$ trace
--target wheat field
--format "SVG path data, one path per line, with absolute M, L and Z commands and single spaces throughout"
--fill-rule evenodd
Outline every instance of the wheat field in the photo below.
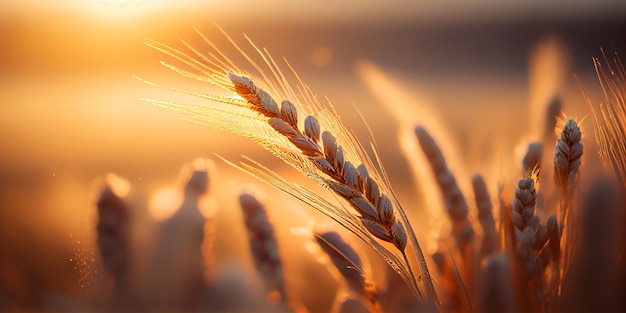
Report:
M 264 40 L 219 27 L 219 23 L 187 28 L 183 36 L 151 34 L 136 42 L 153 67 L 131 69 L 124 82 L 135 84 L 136 105 L 143 107 L 134 121 L 104 108 L 87 114 L 106 115 L 110 137 L 59 126 L 73 118 L 47 113 L 37 118 L 37 133 L 49 127 L 71 135 L 76 144 L 60 144 L 72 152 L 41 153 L 43 161 L 27 155 L 28 142 L 17 135 L 15 149 L 0 150 L 6 159 L 3 196 L 0 271 L 0 311 L 159 312 L 624 312 L 626 233 L 626 132 L 626 75 L 619 49 L 592 47 L 582 70 L 571 71 L 577 54 L 557 35 L 540 36 L 528 49 L 528 90 L 523 106 L 498 106 L 492 104 L 520 94 L 517 77 L 513 88 L 503 82 L 471 94 L 486 101 L 438 107 L 430 92 L 411 88 L 428 79 L 389 69 L 407 59 L 352 58 L 331 45 L 316 46 L 309 57 L 313 68 L 279 54 Z M 428 70 L 444 97 L 463 103 L 463 97 L 451 94 L 478 87 L 491 75 L 466 65 L 452 65 L 437 76 L 436 66 Z M 456 84 L 444 74 L 457 70 L 477 75 L 474 85 Z M 140 141 L 123 124 L 139 122 L 150 124 Z M 4 125 L 19 125 L 11 116 L 31 116 L 14 107 Z M 32 89 L 17 87 L 6 93 L 18 100 Z M 79 178 L 67 174 L 73 165 L 85 169 Z M 34 180 L 44 176 L 53 183 L 42 189 Z M 361 89 L 338 83 L 351 77 L 357 81 Z M 289 40 L 277 38 L 278 45 L 291 45 L 297 33 Z M 6 134 L 20 134 L 19 127 L 6 128 Z M 347 63 L 352 76 L 340 75 Z M 394 49 L 371 50 L 393 55 Z M 42 211 L 25 211 L 38 203 Z M 41 151 L 54 144 L 41 141 Z M 57 120 L 56 124 L 46 127 L 44 120 Z M 329 97 L 323 87 L 332 87 Z M 359 34 L 357 27 L 346 33 Z

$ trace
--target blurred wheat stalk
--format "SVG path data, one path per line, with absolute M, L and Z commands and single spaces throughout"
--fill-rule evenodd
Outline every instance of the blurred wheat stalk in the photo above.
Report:
M 388 312 L 423 311 L 463 312 L 532 312 L 619 311 L 626 308 L 621 297 L 626 282 L 624 268 L 626 214 L 623 200 L 626 162 L 626 113 L 624 69 L 616 56 L 614 68 L 604 69 L 598 59 L 594 61 L 607 101 L 597 109 L 591 102 L 596 140 L 605 164 L 623 184 L 601 175 L 589 184 L 583 184 L 580 177 L 583 164 L 583 133 L 577 120 L 561 113 L 558 101 L 546 107 L 547 125 L 557 120 L 557 139 L 545 134 L 537 142 L 530 144 L 520 167 L 523 173 L 511 193 L 499 186 L 498 205 L 493 205 L 488 182 L 478 173 L 471 178 L 473 202 L 467 200 L 442 150 L 424 125 L 412 125 L 414 138 L 428 165 L 416 164 L 412 168 L 428 167 L 433 180 L 425 183 L 436 187 L 446 217 L 437 239 L 437 249 L 429 258 L 423 253 L 407 215 L 394 194 L 372 142 L 370 153 L 341 122 L 331 107 L 319 101 L 294 73 L 298 85 L 290 86 L 287 77 L 268 53 L 248 40 L 256 55 L 250 57 L 231 38 L 227 37 L 250 64 L 251 72 L 236 64 L 201 34 L 210 51 L 202 52 L 183 41 L 187 53 L 149 39 L 146 44 L 176 59 L 183 67 L 162 62 L 168 68 L 186 77 L 208 82 L 232 92 L 232 97 L 197 93 L 166 87 L 208 101 L 202 104 L 181 104 L 155 100 L 149 102 L 183 113 L 184 118 L 250 138 L 282 160 L 335 195 L 335 201 L 295 183 L 250 159 L 236 166 L 320 211 L 362 240 L 381 256 L 394 271 L 383 288 L 376 285 L 355 250 L 336 232 L 316 232 L 313 238 L 335 267 L 345 285 L 331 310 L 338 312 Z M 146 299 L 152 299 L 152 307 L 125 298 L 135 287 L 127 285 L 130 254 L 127 206 L 106 185 L 98 202 L 98 241 L 105 268 L 114 281 L 113 309 L 202 309 L 227 310 L 233 307 L 200 306 L 201 298 L 217 292 L 204 282 L 196 280 L 203 275 L 202 236 L 198 236 L 206 222 L 197 212 L 197 199 L 207 188 L 206 172 L 196 171 L 186 185 L 185 200 L 180 211 L 163 225 L 164 233 L 156 242 L 167 247 L 156 255 Z M 306 311 L 302 304 L 288 298 L 277 241 L 263 204 L 251 194 L 243 193 L 239 198 L 249 236 L 250 250 L 267 296 L 267 310 Z M 413 157 L 416 152 L 405 148 L 409 162 L 423 162 Z M 187 271 L 189 275 L 166 275 L 179 269 Z M 180 247 L 181 253 L 171 254 L 170 247 Z M 541 212 L 555 212 L 542 220 Z M 393 283 L 400 276 L 404 284 Z M 546 149 L 551 140 L 555 149 Z M 432 275 L 427 264 L 436 269 Z

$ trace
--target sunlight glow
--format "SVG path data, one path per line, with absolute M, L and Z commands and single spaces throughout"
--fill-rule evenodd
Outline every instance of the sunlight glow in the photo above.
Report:
M 93 0 L 93 2 L 112 8 L 135 8 L 144 7 L 144 6 L 153 4 L 157 1 L 155 0 Z
M 153 194 L 150 199 L 149 204 L 149 210 L 150 214 L 154 219 L 158 221 L 162 221 L 168 218 L 174 214 L 180 206 L 183 200 L 183 198 L 180 192 L 174 188 L 165 188 Z
M 105 177 L 106 182 L 110 187 L 113 193 L 119 197 L 125 197 L 130 193 L 131 186 L 129 181 L 117 175 L 112 173 L 108 173 Z

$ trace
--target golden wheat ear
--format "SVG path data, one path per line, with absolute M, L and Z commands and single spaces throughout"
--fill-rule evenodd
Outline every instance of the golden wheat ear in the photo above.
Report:
M 380 162 L 374 163 L 356 137 L 341 122 L 331 106 L 320 102 L 293 72 L 299 84 L 292 88 L 274 60 L 264 49 L 260 49 L 249 41 L 262 63 L 258 64 L 229 38 L 229 40 L 248 61 L 257 77 L 235 65 L 207 39 L 203 37 L 208 44 L 210 51 L 203 53 L 187 44 L 188 52 L 184 52 L 153 41 L 147 41 L 148 45 L 172 57 L 182 63 L 187 69 L 165 64 L 170 69 L 187 77 L 208 81 L 233 93 L 226 97 L 186 92 L 203 100 L 212 100 L 199 105 L 179 104 L 155 100 L 151 102 L 183 113 L 184 118 L 249 138 L 304 175 L 334 193 L 337 201 L 331 202 L 313 191 L 296 184 L 249 159 L 238 167 L 312 206 L 336 221 L 370 245 L 400 275 L 418 298 L 427 303 L 439 303 L 422 251 L 409 222 L 393 191 Z

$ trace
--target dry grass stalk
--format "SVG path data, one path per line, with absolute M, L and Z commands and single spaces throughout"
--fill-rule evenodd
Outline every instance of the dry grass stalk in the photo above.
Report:
M 462 276 L 461 284 L 458 288 L 462 294 L 467 293 L 468 288 L 472 287 L 474 268 L 475 264 L 474 259 L 474 231 L 471 224 L 468 219 L 469 210 L 465 199 L 458 185 L 454 176 L 447 166 L 444 156 L 436 143 L 429 133 L 423 128 L 419 126 L 415 128 L 415 133 L 419 143 L 430 165 L 444 201 L 446 210 L 451 222 L 453 236 L 457 250 L 461 254 L 462 263 L 460 269 Z
M 288 308 L 287 295 L 285 286 L 282 262 L 279 253 L 277 241 L 274 234 L 273 227 L 269 221 L 267 215 L 264 205 L 256 199 L 254 195 L 247 193 L 242 193 L 239 197 L 239 202 L 244 214 L 244 222 L 248 233 L 250 249 L 257 271 L 261 277 L 269 300 L 274 305 L 279 305 Z
M 496 229 L 496 223 L 493 214 L 493 208 L 487 186 L 481 175 L 477 174 L 472 179 L 472 183 L 476 205 L 478 213 L 478 219 L 483 231 L 483 238 L 482 238 L 480 254 L 482 259 L 500 250 L 500 237 Z
M 517 303 L 515 295 L 515 286 L 511 271 L 511 266 L 509 258 L 505 255 L 501 254 L 492 254 L 487 259 L 485 264 L 482 269 L 481 277 L 478 285 L 477 298 L 477 305 L 476 312 L 517 312 Z
M 130 251 L 130 214 L 128 206 L 124 201 L 122 192 L 116 190 L 116 184 L 119 184 L 121 179 L 116 176 L 109 174 L 96 203 L 98 216 L 97 229 L 97 241 L 105 271 L 113 280 L 114 284 L 114 306 L 119 307 L 124 300 L 121 298 L 127 290 L 129 281 Z
M 380 307 L 376 287 L 372 280 L 367 278 L 361 259 L 354 249 L 342 239 L 339 233 L 332 231 L 315 234 L 315 239 L 317 243 L 321 248 L 329 257 L 332 262 L 346 282 L 349 289 L 361 298 L 367 302 L 370 312 L 380 312 Z
M 602 160 L 605 167 L 612 173 L 617 173 L 624 187 L 626 188 L 626 141 L 623 140 L 626 138 L 626 71 L 620 58 L 615 51 L 611 63 L 603 50 L 604 62 L 597 58 L 593 59 L 594 64 L 598 79 L 604 95 L 604 102 L 596 106 L 584 91 L 583 92 L 587 102 L 592 111 L 593 121 L 595 133 L 595 140 L 598 146 L 598 152 Z
M 314 192 L 293 183 L 251 160 L 239 167 L 250 173 L 303 201 L 340 223 L 374 248 L 403 278 L 416 295 L 425 302 L 438 302 L 423 254 L 408 220 L 392 191 L 382 168 L 377 168 L 352 133 L 345 128 L 333 112 L 322 105 L 301 82 L 298 94 L 287 83 L 286 78 L 268 53 L 251 44 L 264 62 L 264 67 L 256 63 L 228 38 L 261 76 L 269 91 L 256 84 L 247 72 L 233 63 L 209 41 L 203 37 L 213 51 L 205 55 L 184 42 L 191 55 L 154 41 L 147 41 L 148 45 L 175 58 L 193 69 L 197 74 L 169 64 L 165 66 L 187 77 L 210 82 L 229 91 L 236 93 L 238 97 L 226 97 L 175 90 L 213 101 L 211 105 L 187 105 L 150 100 L 155 104 L 186 113 L 186 118 L 199 123 L 226 130 L 252 139 L 285 162 L 347 201 L 355 212 L 350 212 L 344 208 L 331 203 Z M 406 247 L 409 242 L 419 265 L 416 274 L 407 254 Z M 392 243 L 402 256 L 401 259 L 373 238 Z M 315 113 L 304 117 L 304 131 L 299 129 L 298 111 Z M 279 105 L 271 94 L 286 99 Z

